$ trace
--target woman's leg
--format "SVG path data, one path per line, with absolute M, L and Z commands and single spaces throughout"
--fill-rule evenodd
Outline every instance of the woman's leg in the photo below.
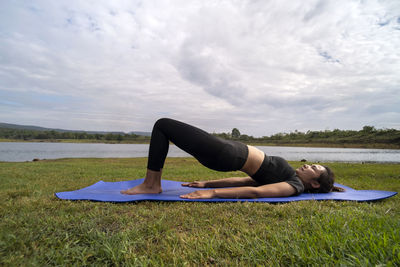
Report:
M 169 147 L 169 141 L 173 142 L 178 147 L 194 157 L 205 166 L 214 170 L 219 170 L 230 167 L 221 166 L 221 161 L 218 157 L 220 152 L 223 150 L 227 143 L 227 142 L 200 129 L 182 122 L 170 119 L 160 119 L 154 124 L 149 151 L 148 164 L 147 168 L 154 171 L 159 171 L 163 168 Z
M 231 151 L 225 151 L 223 159 L 219 156 L 226 146 L 227 142 L 208 133 L 200 129 L 178 121 L 170 119 L 160 119 L 155 124 L 153 128 L 149 152 L 146 179 L 145 177 L 144 183 L 136 187 L 120 192 L 126 194 L 151 193 L 161 193 L 161 174 L 168 151 L 169 147 L 169 140 L 177 146 L 197 159 L 201 163 L 207 167 L 216 170 L 222 171 L 239 170 L 241 166 L 237 167 L 233 166 L 230 157 L 234 158 L 237 156 Z

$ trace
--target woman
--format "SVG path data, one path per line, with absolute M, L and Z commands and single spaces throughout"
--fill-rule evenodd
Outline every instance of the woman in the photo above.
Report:
M 153 128 L 150 145 L 146 177 L 143 183 L 130 189 L 121 191 L 122 194 L 156 194 L 162 192 L 161 183 L 162 170 L 168 151 L 170 141 L 180 148 L 193 156 L 202 164 L 211 169 L 219 171 L 232 171 L 241 170 L 250 176 L 246 177 L 234 177 L 217 180 L 185 183 L 181 186 L 201 188 L 219 188 L 221 189 L 199 190 L 179 197 L 190 199 L 203 198 L 248 198 L 283 197 L 298 195 L 305 191 L 312 192 L 329 192 L 333 190 L 334 174 L 328 167 L 320 165 L 305 165 L 295 170 L 282 158 L 266 155 L 260 150 L 252 146 L 248 146 L 239 142 L 218 138 L 200 129 L 178 121 L 164 118 L 157 121 Z M 220 188 L 222 187 L 235 187 L 233 188 Z

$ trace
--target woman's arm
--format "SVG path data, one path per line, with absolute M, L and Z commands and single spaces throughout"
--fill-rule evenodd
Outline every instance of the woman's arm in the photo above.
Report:
M 229 187 L 250 186 L 258 186 L 259 184 L 254 180 L 250 177 L 229 177 L 231 178 L 217 179 L 219 180 L 202 181 L 198 181 L 187 183 L 182 184 L 182 186 L 194 187 L 199 188 L 210 188 Z
M 180 197 L 189 199 L 214 198 L 256 198 L 279 197 L 285 197 L 290 196 L 296 193 L 295 188 L 289 184 L 285 182 L 278 183 L 270 184 L 256 187 L 245 186 L 245 187 L 230 188 L 226 188 L 206 190 L 199 190 L 185 195 L 181 195 Z

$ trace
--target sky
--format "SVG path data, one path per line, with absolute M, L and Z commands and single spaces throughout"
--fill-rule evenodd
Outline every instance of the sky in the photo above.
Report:
M 281 132 L 345 129 L 359 130 L 366 125 L 382 128 L 400 128 L 400 1 L 355 0 L 307 0 L 303 1 L 281 0 L 231 0 L 119 1 L 37 0 L 21 1 L 1 0 L 0 5 L 0 122 L 77 130 L 122 131 L 151 131 L 153 123 L 160 117 L 170 117 L 195 125 L 209 132 L 228 132 L 237 127 L 243 135 L 265 136 Z

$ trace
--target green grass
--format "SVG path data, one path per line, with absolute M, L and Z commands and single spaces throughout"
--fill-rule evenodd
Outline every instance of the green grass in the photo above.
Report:
M 400 201 L 398 196 L 381 201 L 369 203 L 321 201 L 308 201 L 283 204 L 251 203 L 207 203 L 145 202 L 117 204 L 82 201 L 75 202 L 58 200 L 53 196 L 54 192 L 72 190 L 87 186 L 101 179 L 107 181 L 118 181 L 145 177 L 146 158 L 133 159 L 66 159 L 16 163 L 0 162 L 0 199 L 2 204 L 0 208 L 0 265 L 10 266 L 77 265 L 111 265 L 144 266 L 181 265 L 270 265 L 297 266 L 314 265 L 373 266 L 377 265 L 396 266 L 400 265 Z M 376 189 L 400 192 L 400 164 L 357 164 L 333 163 L 329 165 L 337 172 L 337 181 L 357 189 Z M 238 172 L 230 173 L 220 173 L 206 169 L 190 158 L 167 158 L 164 179 L 192 181 L 242 175 Z M 290 162 L 296 168 L 301 162 Z

